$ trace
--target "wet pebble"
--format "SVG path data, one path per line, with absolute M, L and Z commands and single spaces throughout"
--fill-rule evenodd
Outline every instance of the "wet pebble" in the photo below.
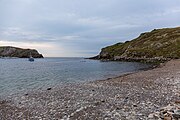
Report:
M 47 88 L 47 90 L 51 90 L 53 88 Z

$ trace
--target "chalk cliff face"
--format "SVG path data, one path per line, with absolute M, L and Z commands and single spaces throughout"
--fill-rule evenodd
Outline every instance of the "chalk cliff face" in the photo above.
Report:
M 32 57 L 37 58 L 43 58 L 43 55 L 38 53 L 38 51 L 34 49 L 24 49 L 15 47 L 7 46 L 4 46 L 0 47 L 0 57 L 12 57 L 25 58 L 29 58 L 31 53 Z
M 178 28 L 173 28 L 155 29 L 150 32 L 142 33 L 138 38 L 131 40 L 133 41 L 128 41 L 124 43 L 118 43 L 114 45 L 103 48 L 98 56 L 93 57 L 93 59 L 117 60 L 134 61 L 145 61 L 149 62 L 158 61 L 164 61 L 172 59 L 180 59 L 180 27 L 176 27 Z

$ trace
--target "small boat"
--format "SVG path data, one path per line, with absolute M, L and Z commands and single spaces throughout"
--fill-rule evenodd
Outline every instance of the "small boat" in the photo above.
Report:
M 30 62 L 34 62 L 34 58 L 32 57 L 30 57 L 29 60 Z
M 34 59 L 30 53 L 29 61 L 32 62 L 34 62 Z

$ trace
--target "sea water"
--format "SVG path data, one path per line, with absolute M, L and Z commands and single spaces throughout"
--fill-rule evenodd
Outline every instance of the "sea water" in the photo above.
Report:
M 34 62 L 29 62 L 28 59 L 0 59 L 0 96 L 8 95 L 12 94 L 26 91 L 31 90 L 43 89 L 48 87 L 70 83 L 78 83 L 91 81 L 104 79 L 121 75 L 126 73 L 138 71 L 145 68 L 149 68 L 151 66 L 150 64 L 146 64 L 134 62 L 104 62 L 96 60 L 91 60 L 80 58 L 45 58 L 43 59 L 37 59 L 36 58 Z

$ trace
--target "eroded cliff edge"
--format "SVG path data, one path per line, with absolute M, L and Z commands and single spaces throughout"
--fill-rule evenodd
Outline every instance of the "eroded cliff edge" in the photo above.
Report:
M 143 33 L 138 37 L 130 41 L 126 41 L 125 43 L 118 43 L 114 45 L 106 47 L 101 50 L 100 54 L 96 56 L 91 58 L 92 59 L 111 60 L 130 61 L 143 61 L 148 62 L 165 61 L 173 59 L 180 59 L 180 27 L 175 27 L 177 28 L 171 28 L 155 29 L 150 32 Z
M 29 58 L 30 56 L 30 55 L 35 58 L 43 58 L 43 55 L 38 52 L 37 50 L 33 49 L 25 49 L 9 46 L 0 46 L 0 57 L 10 57 L 25 58 Z

